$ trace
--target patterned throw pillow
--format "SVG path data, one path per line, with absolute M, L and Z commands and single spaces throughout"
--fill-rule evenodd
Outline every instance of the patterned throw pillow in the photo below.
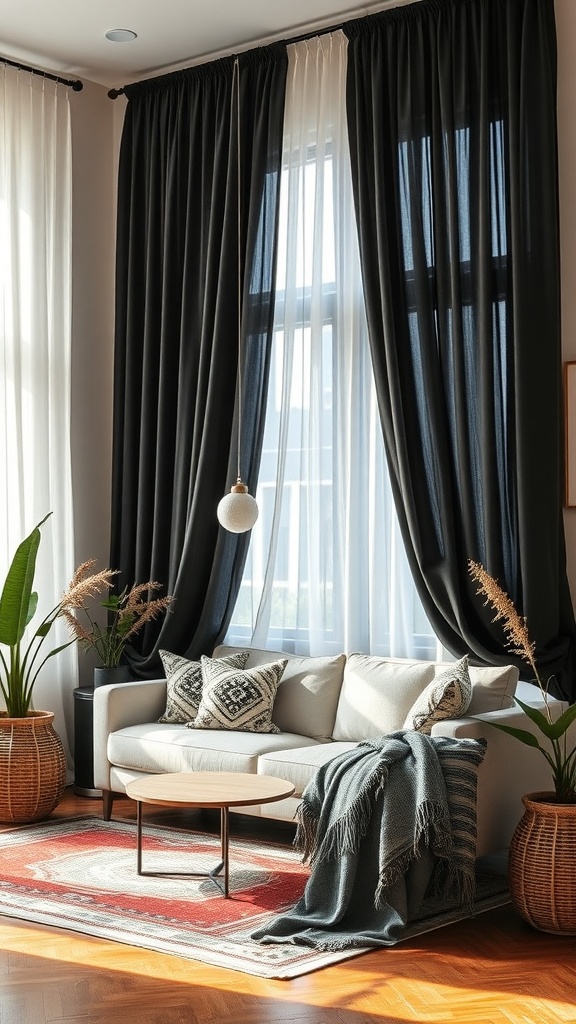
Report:
M 203 683 L 202 698 L 195 721 L 187 727 L 205 729 L 224 729 L 265 733 L 277 733 L 281 731 L 272 722 L 272 712 L 278 685 L 287 663 L 287 659 L 253 667 L 243 671 L 224 665 L 221 661 L 203 656 L 201 660 Z
M 429 735 L 435 722 L 456 717 L 465 713 L 470 704 L 472 696 L 472 686 L 468 669 L 468 655 L 459 661 L 449 666 L 434 679 L 416 700 L 407 715 L 403 728 L 416 730 Z
M 179 724 L 187 724 L 195 720 L 201 700 L 203 680 L 200 661 L 192 661 L 164 650 L 159 650 L 167 681 L 167 694 L 166 709 L 158 721 L 162 723 Z M 249 651 L 242 651 L 221 659 L 222 663 L 233 668 L 243 669 L 249 656 Z

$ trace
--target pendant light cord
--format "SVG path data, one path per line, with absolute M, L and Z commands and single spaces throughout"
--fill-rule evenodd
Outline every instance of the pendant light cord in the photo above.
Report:
M 238 306 L 237 321 L 238 343 L 237 392 L 238 426 L 237 455 L 237 481 L 241 482 L 241 433 L 242 411 L 242 385 L 241 381 L 242 363 L 242 314 L 241 310 L 242 288 L 241 261 L 241 148 L 239 60 L 235 57 L 233 68 L 233 108 L 236 120 L 237 148 L 237 286 L 237 300 Z M 235 98 L 235 111 L 234 108 L 234 96 Z
M 221 525 L 231 533 L 242 534 L 251 530 L 258 517 L 258 506 L 256 500 L 248 492 L 248 488 L 241 479 L 242 384 L 242 300 L 243 290 L 242 257 L 241 176 L 241 112 L 239 66 L 239 61 L 237 56 L 234 60 L 231 88 L 230 111 L 230 125 L 229 170 L 233 171 L 233 150 L 234 120 L 236 124 L 237 219 L 237 341 L 238 345 L 236 382 L 237 394 L 236 402 L 237 420 L 237 480 L 235 485 L 230 488 L 230 493 L 224 496 L 218 504 L 217 517 Z M 232 424 L 231 447 L 233 434 L 233 422 Z

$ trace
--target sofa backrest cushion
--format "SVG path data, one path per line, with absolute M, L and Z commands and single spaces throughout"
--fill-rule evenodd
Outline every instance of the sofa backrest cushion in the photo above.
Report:
M 263 664 L 275 658 L 286 658 L 288 662 L 278 689 L 271 720 L 282 730 L 321 740 L 356 741 L 373 738 L 403 728 L 409 710 L 432 679 L 444 672 L 448 666 L 448 662 L 431 662 L 357 654 L 307 658 L 280 652 L 250 648 L 247 667 Z M 513 697 L 519 677 L 519 670 L 511 665 L 480 667 L 468 665 L 472 687 L 472 698 L 465 716 L 495 711 L 514 706 Z M 225 657 L 248 649 L 221 645 L 212 652 L 214 658 Z
M 467 716 L 488 712 L 495 711 L 514 706 L 513 698 L 519 677 L 519 671 L 517 667 L 510 665 L 480 667 L 469 665 L 469 672 L 472 685 L 472 698 L 466 713 Z M 436 675 L 446 668 L 445 664 L 436 665 Z
M 394 659 L 352 653 L 347 658 L 332 738 L 338 741 L 350 741 L 374 738 L 401 729 L 408 713 L 418 697 L 434 677 L 434 664 L 430 662 L 416 662 L 403 659 Z
M 250 648 L 246 668 L 266 663 L 277 656 L 288 660 L 277 691 L 272 714 L 272 722 L 283 732 L 289 732 L 319 740 L 327 740 L 332 737 L 346 659 L 344 654 L 332 657 L 302 657 L 289 654 Z M 221 645 L 214 650 L 214 657 L 221 658 L 243 649 Z

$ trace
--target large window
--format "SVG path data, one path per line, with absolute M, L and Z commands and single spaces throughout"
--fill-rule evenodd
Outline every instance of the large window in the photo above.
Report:
M 439 656 L 439 647 L 416 594 L 399 533 L 386 468 L 369 351 L 353 203 L 344 104 L 346 41 L 339 32 L 291 47 L 286 109 L 274 334 L 265 436 L 257 496 L 261 514 L 254 528 L 241 589 L 227 637 L 228 641 L 315 655 L 343 650 L 426 658 Z

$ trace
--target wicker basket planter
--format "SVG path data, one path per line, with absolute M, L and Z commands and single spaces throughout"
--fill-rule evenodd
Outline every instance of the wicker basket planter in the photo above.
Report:
M 509 884 L 512 903 L 520 915 L 536 929 L 550 933 L 568 935 L 576 935 L 576 876 L 575 863 L 576 841 L 576 804 L 557 804 L 553 793 L 532 793 L 523 797 L 525 810 L 512 838 L 509 855 Z
M 39 820 L 49 815 L 62 797 L 66 780 L 66 760 L 62 742 L 53 727 L 54 713 L 45 711 L 31 711 L 26 718 L 8 718 L 5 712 L 0 713 L 0 822 L 25 823 Z

